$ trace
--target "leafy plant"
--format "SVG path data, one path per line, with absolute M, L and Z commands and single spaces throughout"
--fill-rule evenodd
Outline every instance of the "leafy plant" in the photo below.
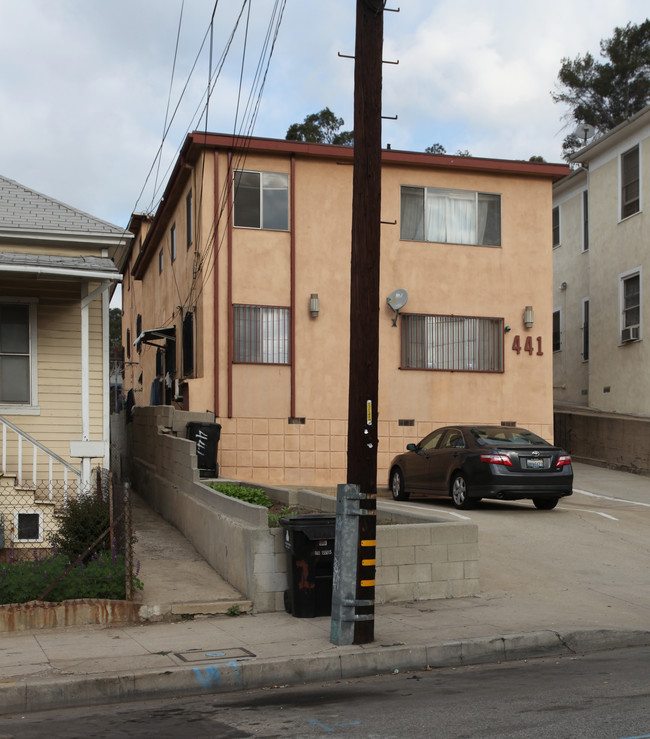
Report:
M 280 518 L 290 516 L 295 516 L 297 511 L 292 511 L 291 507 L 285 506 L 278 512 L 268 514 L 268 525 L 272 528 L 276 528 L 280 526 L 279 520 Z
M 234 617 L 241 615 L 241 612 L 239 607 L 236 603 L 227 609 L 226 614 L 227 616 Z
M 242 486 L 235 483 L 212 483 L 211 487 L 217 491 L 228 496 L 256 505 L 259 505 L 268 508 L 272 507 L 272 501 L 264 490 L 260 488 L 254 488 Z
M 125 558 L 113 550 L 97 552 L 84 564 L 79 557 L 77 563 L 65 577 L 46 595 L 45 600 L 51 602 L 74 599 L 95 598 L 124 600 L 125 596 Z M 39 557 L 39 550 L 34 550 L 34 559 L 0 565 L 0 604 L 22 603 L 38 599 L 45 590 L 65 572 L 73 560 L 53 548 L 44 558 Z M 136 576 L 133 581 L 133 587 L 142 590 L 143 584 Z
M 62 554 L 68 557 L 70 561 L 74 561 L 81 555 L 110 527 L 110 516 L 108 504 L 101 497 L 94 495 L 88 495 L 77 499 L 72 499 L 68 501 L 61 516 L 58 531 L 50 537 L 52 545 Z

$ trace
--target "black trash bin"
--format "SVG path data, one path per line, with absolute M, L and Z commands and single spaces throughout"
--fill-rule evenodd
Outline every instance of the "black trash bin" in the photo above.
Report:
M 187 425 L 187 438 L 195 442 L 198 465 L 200 477 L 218 477 L 217 451 L 220 437 L 221 425 L 217 423 L 201 422 L 189 422 Z
M 331 615 L 332 587 L 336 517 L 319 514 L 306 514 L 292 517 L 284 517 L 279 520 L 284 529 L 285 546 L 289 554 L 289 590 L 285 591 L 285 610 L 296 617 L 303 618 Z

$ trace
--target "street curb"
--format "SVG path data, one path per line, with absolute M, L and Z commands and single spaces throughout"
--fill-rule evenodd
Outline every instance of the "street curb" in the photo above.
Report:
M 650 631 L 629 630 L 585 629 L 560 633 L 552 630 L 441 642 L 437 644 L 354 647 L 352 651 L 328 653 L 295 657 L 245 661 L 232 660 L 219 664 L 177 667 L 162 671 L 147 671 L 78 676 L 57 675 L 50 677 L 0 683 L 0 715 L 120 702 L 189 696 L 293 685 L 310 682 L 338 680 L 405 671 L 501 662 L 552 656 L 560 657 L 591 652 L 650 645 Z

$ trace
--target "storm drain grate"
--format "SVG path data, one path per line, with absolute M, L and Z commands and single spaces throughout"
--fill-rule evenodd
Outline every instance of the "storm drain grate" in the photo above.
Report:
M 218 649 L 202 650 L 198 649 L 175 653 L 175 656 L 180 660 L 187 663 L 226 661 L 242 659 L 255 658 L 255 654 L 241 647 L 236 648 Z

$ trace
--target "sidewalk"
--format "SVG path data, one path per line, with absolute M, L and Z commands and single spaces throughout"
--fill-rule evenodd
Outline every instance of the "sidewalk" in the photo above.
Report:
M 517 583 L 514 592 L 485 593 L 473 598 L 380 605 L 376 607 L 375 638 L 372 644 L 338 647 L 329 641 L 330 618 L 298 619 L 284 613 L 203 616 L 187 621 L 141 625 L 72 627 L 0 635 L 0 714 L 49 708 L 237 690 L 321 680 L 345 679 L 371 674 L 527 658 L 546 655 L 558 657 L 589 651 L 650 643 L 650 595 L 627 599 L 599 592 L 580 581 L 573 587 L 535 587 L 535 573 L 531 574 L 529 588 Z M 158 575 L 147 583 L 143 596 L 148 605 L 165 594 L 180 610 L 206 594 L 206 576 L 211 577 L 209 588 L 216 604 L 240 602 L 240 596 L 199 559 L 183 538 L 150 511 L 137 530 L 143 547 L 151 536 L 143 563 L 150 573 L 156 563 Z M 627 491 L 634 491 L 650 504 L 650 479 L 581 465 L 576 465 L 575 488 L 625 499 Z M 481 561 L 482 572 L 496 565 Z

